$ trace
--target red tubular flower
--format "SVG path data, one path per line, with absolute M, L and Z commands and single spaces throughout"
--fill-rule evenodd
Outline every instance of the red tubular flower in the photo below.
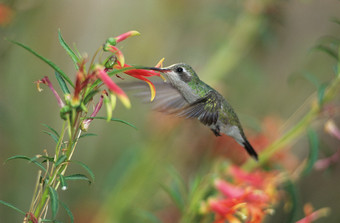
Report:
M 59 95 L 54 88 L 52 84 L 47 76 L 46 76 L 40 80 L 35 82 L 36 84 L 37 82 L 37 87 L 39 92 L 43 90 L 39 87 L 40 82 L 41 83 L 42 83 L 48 86 L 52 92 L 55 96 L 57 100 L 58 104 L 60 108 L 64 107 L 64 103 L 60 97 Z
M 128 38 L 129 37 L 140 35 L 141 34 L 137 31 L 130 31 L 125 33 L 124 33 L 114 38 L 116 42 L 117 43 L 118 43 Z
M 134 69 L 130 70 L 124 71 L 124 73 L 129 75 L 133 77 L 144 81 L 149 85 L 151 93 L 151 101 L 153 101 L 155 97 L 156 91 L 154 84 L 149 80 L 146 78 L 144 77 L 157 76 L 158 76 L 164 79 L 161 75 L 160 73 L 150 70 L 137 69 Z M 125 64 L 123 67 L 119 61 L 117 61 L 117 65 L 113 66 L 117 69 L 120 69 L 128 67 L 132 67 L 131 65 Z M 162 59 L 158 65 L 159 66 L 160 66 L 159 64 L 164 60 Z
M 234 199 L 235 200 L 224 200 L 222 201 L 214 199 L 210 199 L 208 202 L 209 206 L 210 209 L 214 212 L 219 214 L 215 220 L 215 223 L 224 223 L 226 219 L 229 223 L 242 223 L 239 219 L 234 216 L 234 214 L 237 210 L 242 208 L 245 204 L 243 203 L 239 203 L 239 201 Z
M 106 94 L 108 93 L 104 90 L 101 96 L 99 101 L 96 105 L 91 115 L 89 116 L 92 118 L 84 120 L 82 124 L 83 124 L 82 128 L 86 131 L 88 128 L 90 124 L 93 120 L 93 117 L 97 117 L 96 116 L 101 108 L 103 104 L 104 94 Z
M 108 51 L 112 52 L 117 59 L 116 63 L 113 67 L 113 68 L 118 69 L 126 68 L 132 66 L 125 64 L 125 60 L 123 55 L 121 51 L 116 47 L 114 46 L 118 43 L 128 38 L 133 36 L 140 35 L 140 33 L 136 31 L 130 31 L 113 38 L 109 38 L 106 42 L 103 47 L 104 51 Z M 133 70 L 124 71 L 124 73 L 129 75 L 133 77 L 144 81 L 149 85 L 151 93 L 151 102 L 155 98 L 155 94 L 156 90 L 154 85 L 151 81 L 144 77 L 157 76 L 162 77 L 163 81 L 164 79 L 160 73 L 150 70 L 137 69 L 133 69 Z M 161 67 L 164 59 L 163 57 L 156 66 L 157 67 Z M 116 85 L 111 81 L 107 80 L 113 88 L 117 88 L 112 84 Z
M 113 37 L 107 39 L 106 43 L 104 45 L 104 50 L 108 50 L 108 46 L 114 46 L 118 43 L 128 38 L 134 36 L 139 35 L 141 34 L 137 31 L 131 31 L 124 33 L 118 36 L 113 38 Z
M 223 195 L 229 198 L 234 199 L 232 198 L 237 198 L 242 196 L 245 194 L 245 190 L 242 188 L 240 188 L 229 183 L 223 180 L 219 179 L 218 178 L 215 182 L 215 186 L 219 191 L 223 193 Z
M 104 68 L 103 67 L 99 67 L 96 69 L 97 71 L 98 76 L 103 82 L 110 90 L 111 91 L 118 96 L 118 97 L 125 106 L 125 107 L 130 108 L 131 106 L 129 99 L 123 90 L 116 84 L 113 81 L 106 72 Z
M 240 183 L 245 183 L 250 185 L 259 189 L 263 189 L 266 183 L 266 178 L 274 179 L 275 173 L 259 171 L 254 171 L 251 173 L 246 172 L 240 168 L 236 166 L 230 166 L 229 170 L 230 174 L 234 177 L 235 182 Z
M 211 198 L 208 200 L 206 210 L 215 213 L 215 223 L 227 221 L 230 222 L 237 222 L 260 223 L 268 213 L 268 210 L 271 210 L 271 206 L 276 202 L 277 198 L 276 186 L 277 182 L 275 174 L 270 172 L 258 171 L 251 173 L 247 173 L 237 167 L 232 166 L 228 169 L 231 179 L 232 177 L 232 183 L 226 181 L 222 179 L 217 179 L 215 182 L 216 189 L 221 193 L 217 198 Z

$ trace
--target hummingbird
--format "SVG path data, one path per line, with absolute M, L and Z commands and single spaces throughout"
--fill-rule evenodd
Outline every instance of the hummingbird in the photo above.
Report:
M 169 82 L 155 83 L 157 93 L 154 102 L 156 110 L 188 118 L 195 118 L 211 129 L 215 136 L 220 136 L 223 134 L 230 136 L 238 143 L 245 148 L 249 155 L 256 160 L 258 160 L 258 155 L 247 139 L 242 128 L 241 124 L 237 115 L 229 103 L 221 94 L 201 80 L 191 66 L 183 63 L 179 63 L 163 68 L 149 67 L 146 69 L 157 71 L 163 74 Z

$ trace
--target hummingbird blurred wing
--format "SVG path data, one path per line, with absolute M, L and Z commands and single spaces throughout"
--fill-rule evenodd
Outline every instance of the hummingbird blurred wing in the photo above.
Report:
M 221 101 L 219 97 L 218 93 L 214 92 L 215 91 L 211 91 L 205 95 L 203 98 L 201 98 L 177 111 L 178 116 L 183 116 L 189 118 L 198 118 L 203 124 L 208 125 L 216 124 L 219 116 L 219 112 L 218 112 L 221 107 Z
M 166 82 L 156 82 L 154 83 L 156 90 L 156 95 L 152 103 L 155 110 L 169 114 L 176 114 L 177 116 L 189 118 L 196 118 L 206 125 L 211 125 L 216 123 L 218 119 L 218 110 L 221 106 L 219 95 L 214 91 L 210 91 L 203 97 L 190 104 L 188 103 L 179 91 L 170 84 Z M 131 82 L 127 83 L 122 83 L 118 85 L 125 91 L 136 91 L 135 96 L 140 97 L 145 102 L 150 102 L 150 98 L 151 96 L 150 92 L 149 87 L 146 83 L 142 82 Z
M 189 104 L 183 97 L 179 92 L 179 91 L 170 84 L 166 82 L 154 82 L 155 87 L 156 91 L 156 95 L 153 101 L 150 101 L 151 95 L 148 83 L 142 82 L 131 82 L 125 83 L 123 82 L 118 85 L 125 91 L 133 91 L 135 92 L 134 96 L 141 98 L 143 102 L 152 103 L 153 109 L 161 112 L 170 113 L 174 113 L 179 110 L 189 105 Z

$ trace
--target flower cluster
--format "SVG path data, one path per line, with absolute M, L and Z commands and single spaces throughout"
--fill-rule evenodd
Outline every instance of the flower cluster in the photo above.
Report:
M 97 114 L 104 102 L 105 103 L 108 111 L 107 119 L 110 120 L 112 111 L 114 109 L 116 102 L 116 97 L 118 97 L 125 107 L 130 108 L 131 106 L 129 99 L 123 90 L 112 80 L 110 76 L 120 73 L 124 73 L 135 78 L 142 80 L 149 84 L 151 92 L 151 101 L 155 98 L 155 87 L 147 77 L 158 76 L 164 79 L 161 74 L 151 70 L 146 70 L 139 67 L 134 67 L 125 63 L 125 59 L 123 53 L 115 45 L 130 37 L 139 35 L 139 32 L 135 31 L 130 31 L 113 38 L 109 38 L 103 46 L 97 51 L 96 56 L 99 50 L 110 54 L 103 63 L 94 63 L 95 57 L 92 60 L 87 71 L 86 68 L 87 59 L 79 57 L 72 53 L 71 56 L 74 60 L 77 68 L 76 79 L 74 83 L 69 82 L 74 88 L 73 94 L 71 94 L 66 85 L 66 83 L 62 84 L 62 88 L 65 95 L 63 100 L 57 93 L 48 77 L 46 77 L 36 82 L 39 91 L 41 91 L 39 84 L 42 83 L 47 85 L 52 91 L 56 98 L 61 109 L 61 117 L 66 120 L 67 115 L 73 116 L 80 111 L 87 113 L 87 103 L 92 101 L 94 95 L 101 92 L 101 96 L 99 101 L 94 108 L 90 118 L 83 121 L 81 129 L 86 130 L 93 119 Z M 107 87 L 109 91 L 104 90 L 102 91 L 98 90 L 103 84 Z M 64 81 L 62 76 L 59 73 L 59 84 Z M 163 58 L 155 67 L 162 67 Z
M 69 75 L 51 61 L 42 56 L 24 44 L 14 41 L 10 41 L 15 44 L 22 47 L 32 53 L 47 64 L 54 69 L 56 78 L 63 94 L 63 97 L 57 92 L 49 78 L 46 76 L 36 82 L 38 91 L 42 91 L 39 85 L 43 84 L 48 86 L 57 100 L 58 105 L 60 108 L 60 117 L 65 120 L 60 134 L 59 132 L 48 126 L 51 131 L 50 134 L 56 142 L 55 153 L 53 156 L 49 156 L 46 149 L 43 155 L 38 155 L 33 158 L 22 156 L 14 156 L 12 159 L 22 158 L 30 160 L 45 171 L 38 173 L 38 179 L 30 208 L 25 217 L 23 222 L 37 222 L 46 221 L 45 216 L 51 206 L 52 218 L 54 222 L 58 209 L 58 187 L 65 191 L 67 188 L 66 180 L 72 179 L 85 179 L 92 182 L 85 174 L 78 174 L 66 176 L 65 174 L 75 150 L 78 140 L 87 134 L 82 134 L 83 131 L 87 131 L 93 119 L 105 119 L 108 121 L 119 121 L 132 125 L 119 119 L 112 119 L 112 113 L 116 105 L 117 97 L 128 109 L 131 105 L 129 99 L 125 93 L 110 77 L 123 73 L 144 81 L 149 84 L 151 91 L 151 101 L 155 96 L 155 87 L 147 77 L 158 76 L 164 79 L 160 74 L 149 69 L 149 67 L 139 66 L 132 66 L 125 63 L 125 59 L 123 53 L 115 46 L 120 42 L 130 37 L 140 34 L 136 31 L 131 31 L 118 36 L 114 38 L 109 38 L 97 51 L 90 61 L 85 57 L 81 56 L 70 48 L 62 37 L 59 30 L 59 42 L 73 61 L 76 69 L 76 74 L 73 82 Z M 107 117 L 99 117 L 97 116 L 104 104 L 107 112 Z M 93 179 L 95 179 L 92 172 L 85 164 L 81 164 Z M 155 66 L 161 68 L 163 59 Z M 108 56 L 102 60 L 104 54 Z M 41 164 L 37 160 L 42 159 Z M 87 110 L 93 109 L 91 113 Z M 46 167 L 42 165 L 44 162 Z
M 272 206 L 277 202 L 279 194 L 277 188 L 279 178 L 275 172 L 266 172 L 258 170 L 251 173 L 248 173 L 235 166 L 230 166 L 228 169 L 228 178 L 230 178 L 229 182 L 223 179 L 215 179 L 215 187 L 218 191 L 220 195 L 209 198 L 207 202 L 203 203 L 201 210 L 203 214 L 213 213 L 215 217 L 215 223 L 225 223 L 223 222 L 236 223 L 246 222 L 253 223 L 260 223 L 266 215 L 273 212 Z

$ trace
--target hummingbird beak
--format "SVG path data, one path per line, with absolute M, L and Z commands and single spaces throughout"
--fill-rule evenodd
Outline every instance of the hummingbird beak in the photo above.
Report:
M 164 68 L 150 67 L 144 67 L 143 69 L 156 71 L 160 72 L 165 73 L 169 71 L 170 71 L 170 69 Z

